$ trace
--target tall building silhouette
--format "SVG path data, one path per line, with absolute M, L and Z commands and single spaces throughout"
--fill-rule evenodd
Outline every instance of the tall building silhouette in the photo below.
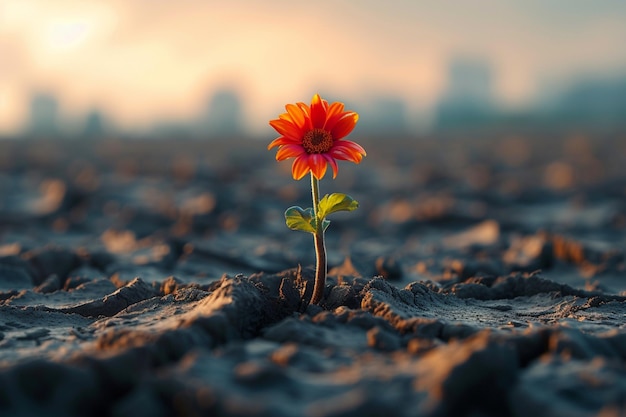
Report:
M 390 135 L 401 136 L 407 134 L 408 130 L 407 113 L 407 107 L 405 102 L 402 98 L 389 95 L 374 96 L 370 101 L 365 104 L 359 112 L 361 116 L 359 120 L 359 130 L 362 134 L 379 135 Z
M 56 137 L 59 133 L 58 107 L 58 102 L 55 96 L 50 93 L 39 92 L 32 95 L 29 108 L 29 120 L 27 130 L 30 135 L 40 137 Z
M 569 86 L 558 99 L 548 114 L 555 121 L 572 125 L 586 125 L 590 127 L 622 127 L 626 125 L 626 77 L 608 78 L 601 78 L 595 77 L 578 81 Z
M 448 83 L 436 110 L 435 121 L 436 127 L 453 127 L 483 124 L 488 121 L 494 111 L 493 84 L 493 74 L 490 64 L 486 61 L 479 58 L 467 57 L 454 57 L 450 63 L 448 70 Z
M 237 92 L 231 89 L 220 89 L 213 94 L 208 101 L 201 125 L 203 132 L 211 137 L 225 137 L 239 135 L 243 132 L 243 121 L 242 102 Z
M 101 111 L 97 109 L 93 109 L 87 113 L 84 124 L 83 129 L 83 136 L 87 138 L 93 138 L 95 139 L 102 138 L 106 133 L 105 119 Z

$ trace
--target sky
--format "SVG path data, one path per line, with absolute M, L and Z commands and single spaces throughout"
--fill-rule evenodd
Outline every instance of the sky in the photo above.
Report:
M 197 116 L 212 93 L 227 86 L 243 96 L 249 131 L 268 129 L 267 121 L 281 112 L 285 103 L 310 100 L 315 91 L 344 102 L 357 111 L 360 104 L 379 96 L 396 96 L 406 101 L 416 118 L 428 113 L 446 87 L 446 68 L 453 57 L 463 55 L 487 60 L 494 68 L 496 93 L 504 106 L 523 106 L 551 85 L 591 74 L 603 76 L 626 74 L 626 2 L 619 0 L 529 0 L 519 1 L 483 0 L 454 1 L 438 0 L 352 1 L 222 0 L 1 0 L 0 5 L 0 135 L 19 131 L 27 121 L 30 96 L 40 90 L 57 96 L 63 117 L 76 118 L 95 108 L 100 109 L 120 128 L 145 128 L 159 121 L 174 119 L 184 120 Z

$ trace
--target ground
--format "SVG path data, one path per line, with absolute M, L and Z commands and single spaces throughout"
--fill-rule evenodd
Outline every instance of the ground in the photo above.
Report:
M 306 305 L 312 286 L 314 255 L 311 235 L 286 229 L 282 212 L 291 205 L 310 206 L 309 182 L 292 180 L 289 162 L 277 163 L 263 140 L 23 140 L 0 143 L 0 415 L 117 416 L 219 415 L 226 416 L 617 416 L 626 414 L 626 138 L 625 134 L 543 133 L 508 134 L 493 132 L 414 139 L 352 137 L 369 151 L 362 164 L 340 164 L 338 179 L 323 178 L 320 193 L 345 192 L 361 202 L 358 211 L 333 215 L 326 235 L 330 272 L 321 306 Z

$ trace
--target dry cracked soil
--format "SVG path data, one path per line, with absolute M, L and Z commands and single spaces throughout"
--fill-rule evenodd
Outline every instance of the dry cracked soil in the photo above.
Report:
M 309 205 L 308 181 L 292 181 L 289 163 L 276 163 L 263 141 L 218 140 L 3 141 L 0 147 L 0 416 L 265 416 L 272 417 L 459 416 L 607 416 L 626 416 L 626 139 L 624 135 L 543 134 L 509 135 L 497 133 L 485 136 L 387 140 L 372 138 L 362 140 L 369 154 L 361 165 L 342 164 L 337 180 L 323 179 L 321 192 L 347 192 L 361 203 L 357 212 L 336 214 L 328 231 L 329 276 L 321 305 L 308 305 L 314 258 L 311 236 L 286 229 L 282 212 L 290 205 Z

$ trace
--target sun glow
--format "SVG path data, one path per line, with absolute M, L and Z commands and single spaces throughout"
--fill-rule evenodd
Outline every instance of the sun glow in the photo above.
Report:
M 90 33 L 93 29 L 93 25 L 91 22 L 84 20 L 78 19 L 76 20 L 62 20 L 50 23 L 45 31 L 45 45 L 53 51 L 57 50 L 61 51 L 79 47 L 86 42 Z
M 372 2 L 358 3 L 304 2 L 235 0 L 225 5 L 214 0 L 154 1 L 94 0 L 89 2 L 20 0 L 0 2 L 0 134 L 13 130 L 28 111 L 28 102 L 33 93 L 42 90 L 56 96 L 62 113 L 76 117 L 97 106 L 121 127 L 140 128 L 164 119 L 183 120 L 202 116 L 211 93 L 233 85 L 245 103 L 246 120 L 256 129 L 262 129 L 274 110 L 291 97 L 331 92 L 351 104 L 392 96 L 406 104 L 414 117 L 426 117 L 446 89 L 446 67 L 451 56 L 467 53 L 487 58 L 498 74 L 495 85 L 498 94 L 515 103 L 532 97 L 537 76 L 544 72 L 558 73 L 579 66 L 575 58 L 602 68 L 626 64 L 626 55 L 616 53 L 626 32 L 620 14 L 603 16 L 585 26 L 584 37 L 574 39 L 577 31 L 563 41 L 542 42 L 560 29 L 534 20 L 535 14 L 519 15 L 513 7 L 502 7 L 498 19 L 486 18 L 476 9 L 470 13 L 462 6 L 452 9 L 402 0 L 387 8 Z M 499 33 L 512 18 L 518 23 L 507 26 L 506 36 L 495 39 L 489 33 Z M 495 0 L 482 0 L 483 8 L 492 7 Z M 525 30 L 530 25 L 536 25 L 538 30 Z M 540 13 L 543 6 L 532 6 Z

